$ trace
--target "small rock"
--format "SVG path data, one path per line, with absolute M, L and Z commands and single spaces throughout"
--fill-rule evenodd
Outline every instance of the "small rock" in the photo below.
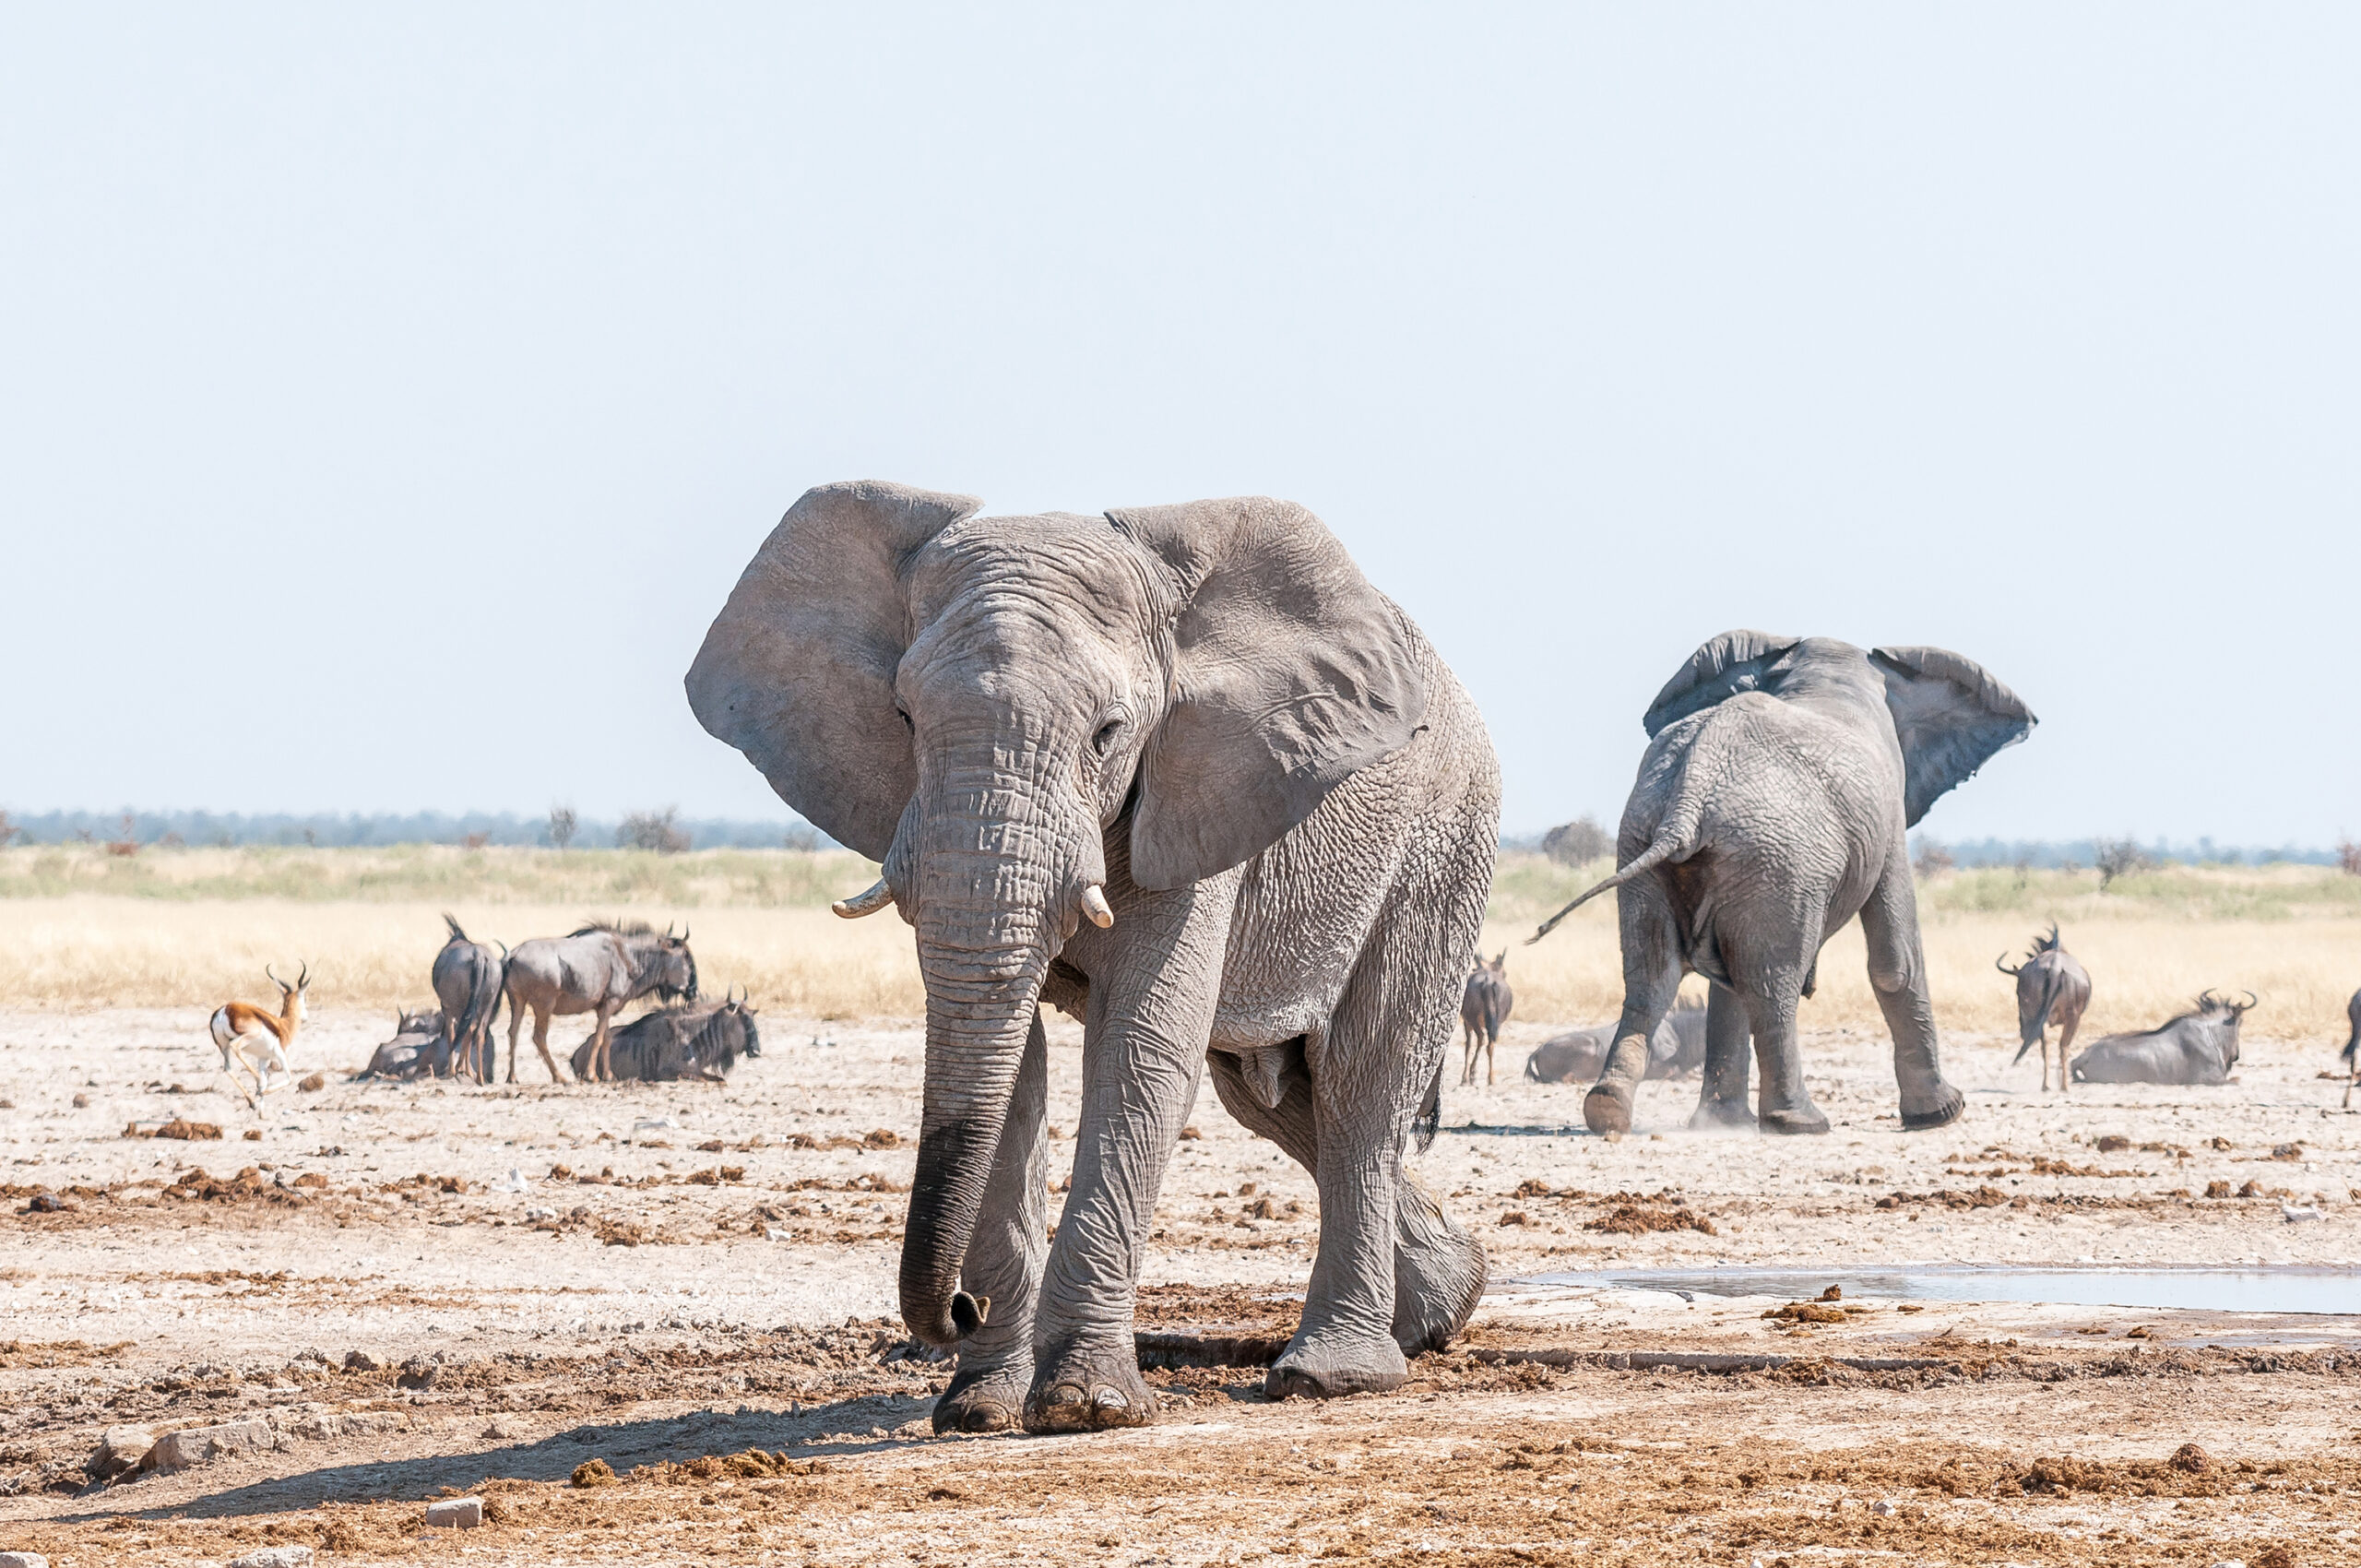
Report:
M 2209 1568 L 2247 1568 L 2245 1562 L 2240 1559 L 2227 1559 L 2215 1562 Z
M 277 1447 L 278 1435 L 267 1421 L 252 1420 L 182 1430 L 165 1434 L 149 1449 L 138 1467 L 144 1472 L 168 1473 L 213 1462 L 239 1454 Z
M 326 1087 L 326 1079 L 323 1074 L 314 1073 L 299 1081 L 298 1089 L 304 1092 L 317 1092 Z
M 2205 1451 L 2193 1443 L 2184 1443 L 2166 1461 L 2170 1468 L 2190 1474 L 2203 1474 L 2213 1469 L 2213 1461 Z
M 85 1472 L 96 1479 L 106 1480 L 136 1470 L 157 1441 L 155 1432 L 148 1427 L 127 1424 L 110 1427 L 105 1430 L 90 1458 L 85 1462 Z
M 507 1194 L 520 1194 L 528 1190 L 528 1183 L 520 1170 L 512 1168 L 504 1178 L 497 1180 L 491 1184 L 491 1191 Z
M 42 1213 L 68 1212 L 71 1206 L 65 1200 L 50 1193 L 37 1193 L 30 1201 L 26 1212 Z
M 314 1552 L 313 1547 L 298 1545 L 279 1545 L 257 1550 L 233 1560 L 227 1568 L 303 1568 L 314 1562 Z
M 1876 1515 L 1881 1516 L 1891 1515 L 1894 1510 L 1892 1503 L 1883 1500 L 1878 1500 L 1870 1505 L 1871 1512 Z
M 467 1496 L 431 1503 L 426 1506 L 425 1522 L 430 1528 L 473 1528 L 482 1524 L 483 1502 L 480 1496 Z
M 481 1432 L 483 1438 L 494 1440 L 512 1440 L 521 1435 L 523 1429 L 519 1423 L 504 1418 L 495 1418 L 488 1423 Z
M 90 1103 L 89 1097 L 83 1093 L 77 1093 L 72 1099 L 72 1106 L 76 1109 L 87 1109 Z
M 2315 1206 L 2282 1204 L 2283 1219 L 2288 1223 L 2320 1221 L 2324 1217 L 2321 1210 Z
M 0 1568 L 48 1568 L 48 1560 L 41 1553 L 26 1551 L 0 1551 Z

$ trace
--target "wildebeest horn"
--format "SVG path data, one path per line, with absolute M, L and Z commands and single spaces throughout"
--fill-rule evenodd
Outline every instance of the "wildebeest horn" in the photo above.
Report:
M 692 929 L 684 926 L 679 939 L 684 946 L 690 940 Z
M 2005 953 L 1995 957 L 1995 968 L 2001 973 L 2013 977 L 2021 972 L 2023 966 L 2013 968 L 2007 967 L 2003 961 L 2006 956 Z
M 872 914 L 893 902 L 893 893 L 886 881 L 882 877 L 869 888 L 860 893 L 832 903 L 831 909 L 841 918 L 855 919 Z
M 2259 996 L 2248 989 L 2246 992 L 2249 1000 L 2240 1011 L 2250 1010 L 2259 1005 Z

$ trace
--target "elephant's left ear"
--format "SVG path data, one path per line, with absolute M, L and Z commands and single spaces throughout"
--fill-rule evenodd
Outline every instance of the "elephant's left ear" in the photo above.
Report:
M 1997 752 L 2025 738 L 2039 720 L 2018 696 L 1976 663 L 1950 650 L 1917 646 L 1873 648 L 1869 657 L 1882 676 L 1905 766 L 1905 822 L 1915 826 L 1938 798 L 1973 776 Z
M 1332 533 L 1308 510 L 1290 503 L 1251 497 L 1109 512 L 1109 522 L 1160 564 L 1178 591 L 1171 707 L 1141 757 L 1131 843 L 1131 874 L 1145 889 L 1171 888 L 1226 871 L 1260 852 L 1305 818 L 1345 778 L 1406 745 L 1420 723 L 1428 702 L 1415 633 L 1399 609 L 1370 584 Z

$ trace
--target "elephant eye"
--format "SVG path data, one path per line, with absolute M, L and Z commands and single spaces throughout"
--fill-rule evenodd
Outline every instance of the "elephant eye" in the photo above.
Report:
M 898 717 L 908 731 L 914 733 L 914 723 L 908 710 L 900 705 L 896 703 L 896 710 Z
M 1101 756 L 1106 754 L 1121 727 L 1122 721 L 1121 717 L 1108 719 L 1095 733 L 1092 743 L 1095 750 Z

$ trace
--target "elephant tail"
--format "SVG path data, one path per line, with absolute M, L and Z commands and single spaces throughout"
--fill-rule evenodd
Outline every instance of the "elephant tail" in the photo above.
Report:
M 1667 861 L 1683 859 L 1694 852 L 1695 814 L 1676 812 L 1661 825 L 1656 837 L 1644 851 L 1615 873 L 1580 895 L 1543 922 L 1526 944 L 1530 945 L 1547 936 L 1568 914 L 1601 894 L 1615 888 Z

